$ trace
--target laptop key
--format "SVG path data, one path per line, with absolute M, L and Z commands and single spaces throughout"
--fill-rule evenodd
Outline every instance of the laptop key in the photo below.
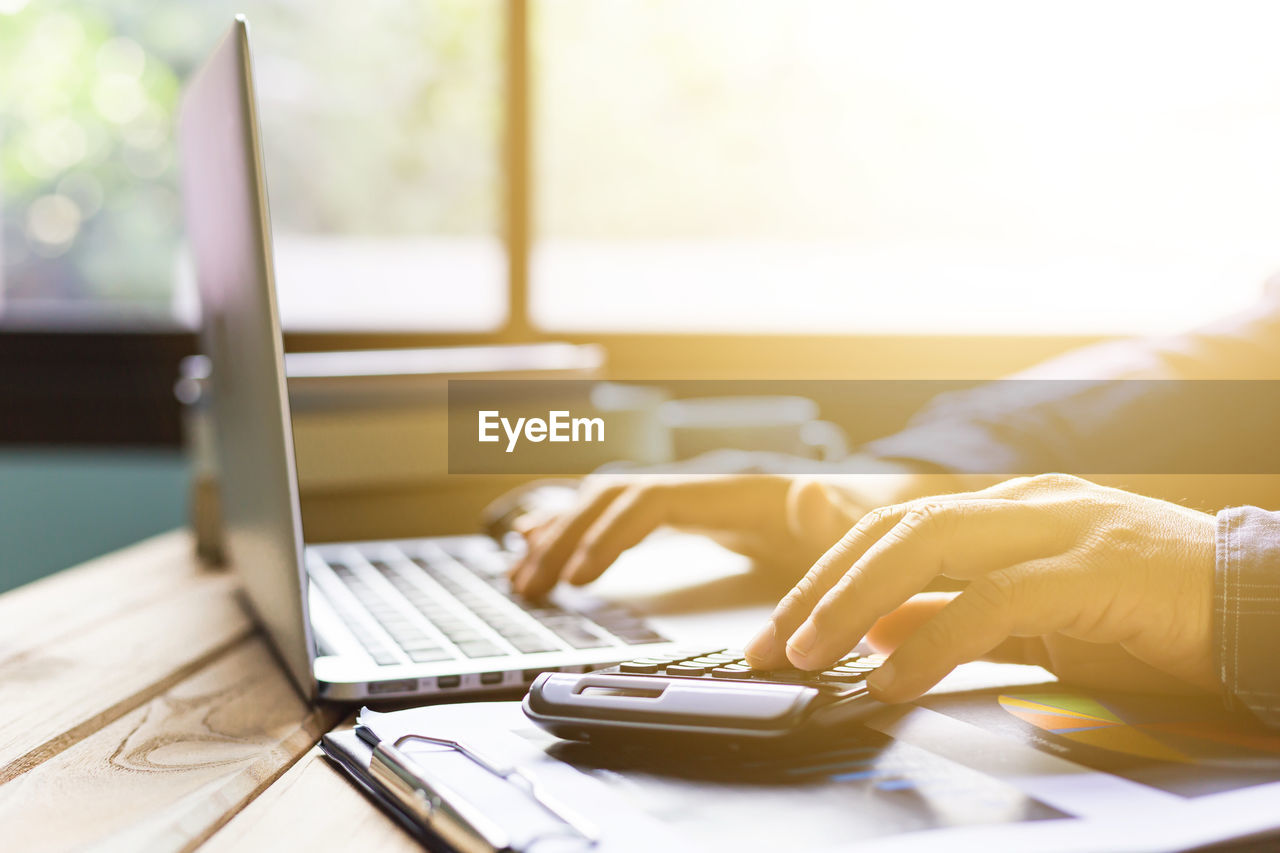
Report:
M 614 630 L 612 633 L 629 644 L 644 644 L 662 642 L 666 642 L 667 638 L 658 632 L 646 627 L 637 629 L 619 630 Z
M 423 663 L 454 659 L 460 653 L 468 658 L 497 657 L 514 653 L 534 654 L 573 649 L 607 648 L 618 645 L 619 638 L 629 644 L 661 643 L 667 639 L 652 629 L 635 612 L 621 605 L 607 604 L 586 613 L 565 610 L 549 603 L 531 603 L 512 593 L 505 574 L 510 558 L 494 549 L 473 551 L 469 548 L 457 548 L 447 556 L 369 555 L 364 558 L 389 586 L 367 582 L 349 566 L 339 563 L 329 564 L 363 609 L 390 635 L 392 645 L 358 619 L 344 618 L 364 647 L 381 666 L 401 662 L 400 650 L 414 662 Z M 425 632 L 417 618 L 405 610 L 406 604 L 428 621 L 435 631 Z M 714 655 L 701 664 L 723 664 L 715 650 L 702 649 L 701 655 Z M 670 661 L 652 662 L 655 672 Z M 435 630 L 449 640 L 447 649 Z M 544 633 L 536 623 L 550 630 L 554 636 Z M 507 642 L 499 643 L 495 634 Z
M 456 644 L 461 652 L 469 658 L 476 658 L 496 656 L 503 654 L 503 650 L 496 645 L 486 640 L 471 640 L 473 641 L 461 642 Z
M 520 653 L 535 653 L 557 650 L 557 646 L 536 635 L 514 635 L 505 637 Z
M 407 652 L 414 651 L 428 651 L 440 648 L 440 645 L 425 635 L 398 641 L 401 648 Z
M 406 651 L 408 655 L 414 662 L 423 663 L 452 659 L 454 656 L 446 650 L 439 648 L 432 648 L 428 649 L 418 649 Z
M 558 636 L 575 649 L 585 649 L 602 648 L 612 645 L 609 641 L 596 636 L 580 628 L 566 628 L 554 631 Z

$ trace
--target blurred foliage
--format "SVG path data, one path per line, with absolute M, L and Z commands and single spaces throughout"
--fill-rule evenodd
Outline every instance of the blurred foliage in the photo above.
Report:
M 374 0 L 360 4 L 295 0 L 177 3 L 160 0 L 0 0 L 0 213 L 3 217 L 3 295 L 6 301 L 112 304 L 159 315 L 167 314 L 182 224 L 173 122 L 183 80 L 208 53 L 237 10 L 251 18 L 275 229 L 341 234 L 491 234 L 496 229 L 501 21 L 499 0 Z

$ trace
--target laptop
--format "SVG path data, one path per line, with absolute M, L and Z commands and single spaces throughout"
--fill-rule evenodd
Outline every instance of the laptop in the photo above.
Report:
M 247 21 L 240 15 L 186 91 L 179 122 L 187 228 L 202 308 L 204 348 L 212 363 L 210 383 L 226 550 L 242 579 L 247 601 L 305 697 L 350 701 L 397 697 L 446 697 L 520 689 L 546 670 L 581 672 L 643 656 L 670 652 L 675 646 L 632 611 L 593 599 L 582 590 L 558 589 L 546 602 L 527 603 L 511 591 L 505 576 L 515 556 L 483 535 L 327 544 L 304 544 L 273 267 L 270 219 Z

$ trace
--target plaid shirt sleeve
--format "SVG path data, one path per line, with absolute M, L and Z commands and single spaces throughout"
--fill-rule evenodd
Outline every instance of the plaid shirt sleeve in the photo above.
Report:
M 1237 507 L 1221 511 L 1217 517 L 1215 592 L 1215 621 L 1217 669 L 1228 694 L 1228 702 L 1246 707 L 1268 725 L 1280 727 L 1280 512 L 1271 512 L 1252 507 Z

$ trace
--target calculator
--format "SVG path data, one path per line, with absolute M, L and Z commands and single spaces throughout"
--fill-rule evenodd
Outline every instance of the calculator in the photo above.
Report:
M 865 680 L 885 659 L 882 655 L 850 655 L 824 671 L 785 670 L 753 671 L 739 651 L 719 649 L 694 653 L 643 657 L 601 670 L 585 673 L 548 672 L 536 677 L 523 702 L 524 714 L 554 735 L 567 740 L 601 742 L 677 742 L 690 746 L 737 749 L 772 746 L 824 745 L 850 731 L 860 721 L 883 705 L 870 697 Z

